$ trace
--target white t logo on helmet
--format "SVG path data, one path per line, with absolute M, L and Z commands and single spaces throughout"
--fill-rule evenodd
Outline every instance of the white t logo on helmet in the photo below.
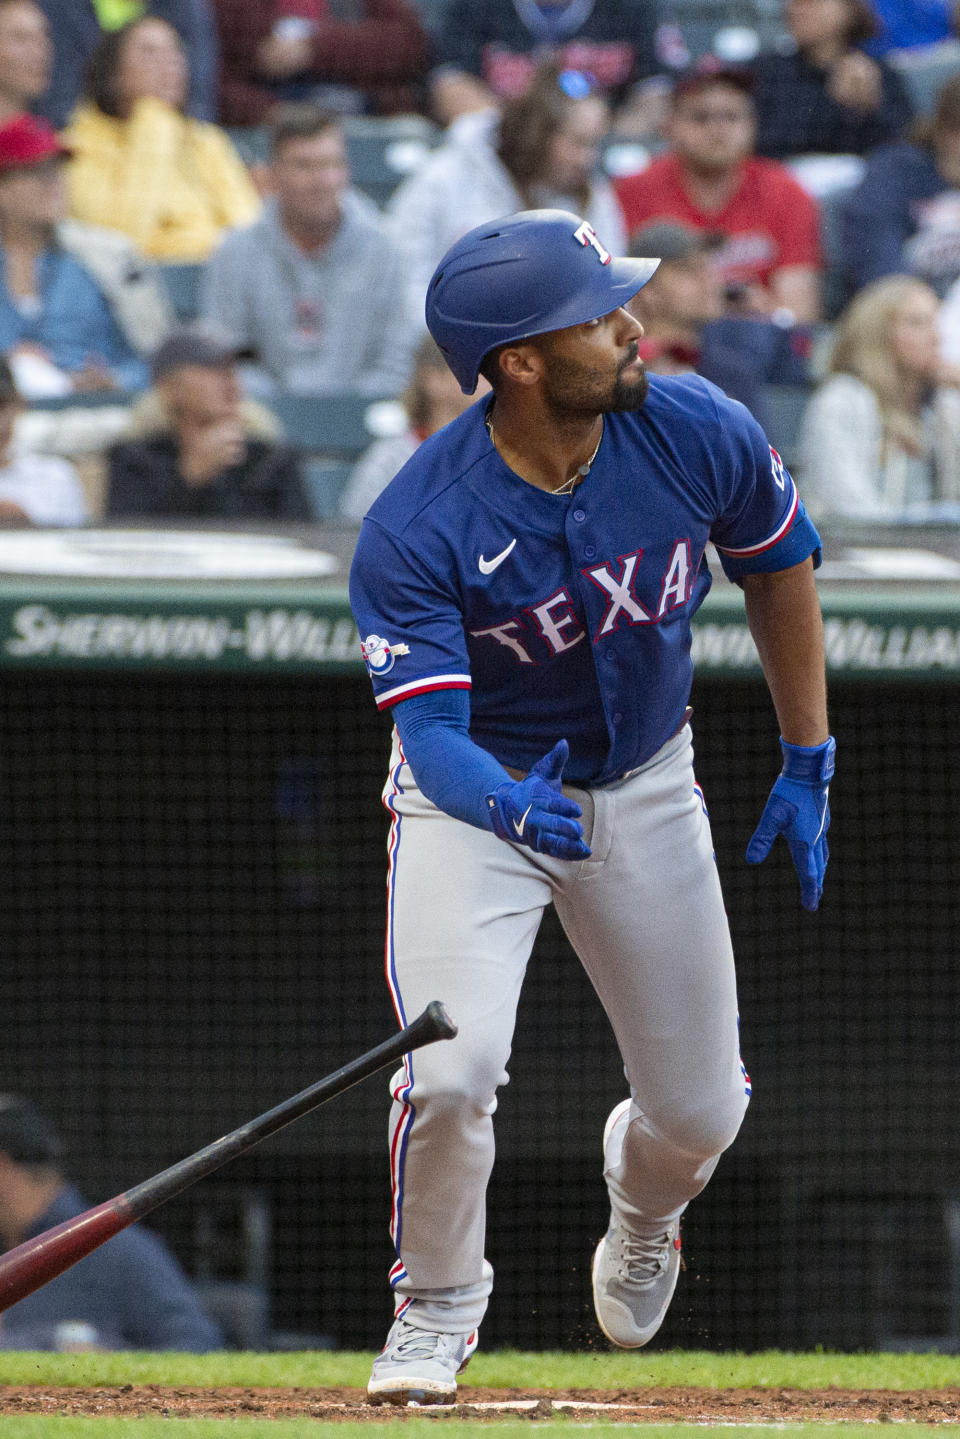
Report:
M 604 265 L 610 264 L 611 254 L 603 245 L 592 226 L 584 220 L 574 233 L 574 238 L 584 247 L 590 246 L 595 250 Z

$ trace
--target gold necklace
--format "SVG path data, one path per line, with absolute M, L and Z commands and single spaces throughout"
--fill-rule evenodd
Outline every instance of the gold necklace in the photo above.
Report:
M 596 458 L 603 436 L 603 429 L 601 429 L 601 435 L 593 452 L 587 461 L 579 466 L 573 476 L 552 490 L 546 492 L 558 496 L 569 495 L 589 472 Z M 492 445 L 499 452 L 490 416 L 488 413 L 485 417 L 485 426 Z

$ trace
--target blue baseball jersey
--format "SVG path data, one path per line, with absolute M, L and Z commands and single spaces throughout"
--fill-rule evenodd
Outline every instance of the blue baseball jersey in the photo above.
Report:
M 488 397 L 426 441 L 379 496 L 364 519 L 351 569 L 349 593 L 379 708 L 434 690 L 454 688 L 470 690 L 470 736 L 504 765 L 526 770 L 560 738 L 569 740 L 568 782 L 603 783 L 648 760 L 681 725 L 692 679 L 691 620 L 711 586 L 705 550 L 711 540 L 729 577 L 788 568 L 813 555 L 819 565 L 821 545 L 788 472 L 747 409 L 698 376 L 651 377 L 648 397 L 640 411 L 605 415 L 601 444 L 588 474 L 570 495 L 552 495 L 525 482 L 502 461 L 484 426 Z

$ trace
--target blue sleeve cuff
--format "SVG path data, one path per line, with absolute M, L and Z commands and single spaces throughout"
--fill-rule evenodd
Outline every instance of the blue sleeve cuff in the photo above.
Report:
M 822 548 L 819 534 L 800 501 L 794 522 L 783 538 L 770 548 L 756 555 L 741 558 L 728 555 L 718 550 L 722 567 L 728 579 L 737 583 L 744 575 L 755 573 L 769 573 L 792 568 L 812 556 L 814 568 L 819 568 L 822 561 Z
M 422 793 L 441 810 L 478 828 L 490 830 L 493 826 L 486 795 L 511 778 L 498 761 L 469 738 L 470 699 L 468 690 L 453 689 L 428 692 L 402 700 L 393 708 L 393 716 L 406 760 Z

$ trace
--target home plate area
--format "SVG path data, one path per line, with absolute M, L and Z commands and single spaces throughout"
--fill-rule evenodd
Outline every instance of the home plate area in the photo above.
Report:
M 462 1386 L 457 1405 L 400 1408 L 368 1405 L 364 1390 L 341 1388 L 199 1388 L 150 1385 L 88 1387 L 0 1386 L 0 1416 L 25 1414 L 236 1418 L 251 1417 L 286 1419 L 308 1417 L 330 1421 L 387 1420 L 414 1413 L 437 1418 L 504 1415 L 537 1418 L 559 1415 L 602 1415 L 632 1423 L 772 1424 L 818 1420 L 871 1422 L 956 1423 L 960 1408 L 960 1388 L 919 1391 L 759 1388 L 746 1389 L 652 1388 L 633 1390 L 498 1390 Z

